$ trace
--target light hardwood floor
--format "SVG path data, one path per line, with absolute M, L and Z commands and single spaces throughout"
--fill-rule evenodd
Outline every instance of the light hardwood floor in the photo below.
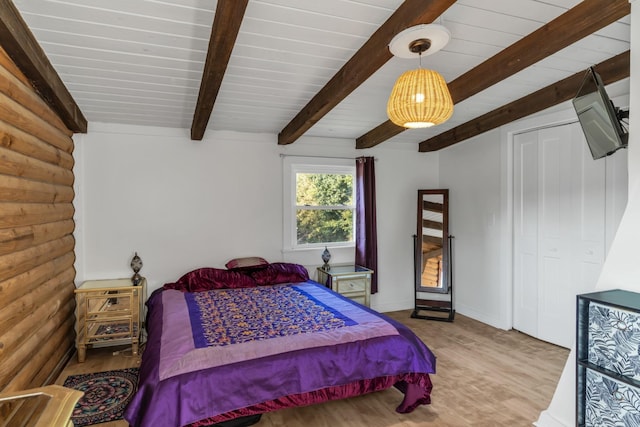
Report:
M 264 415 L 256 427 L 296 426 L 315 427 L 336 427 L 340 426 L 359 427 L 462 427 L 466 426 L 491 427 L 501 426 L 510 427 L 531 426 L 542 410 L 546 409 L 555 390 L 557 382 L 569 354 L 568 350 L 532 338 L 516 331 L 505 331 L 494 328 L 458 314 L 453 323 L 411 319 L 409 310 L 386 314 L 409 326 L 429 347 L 437 357 L 437 373 L 431 377 L 434 385 L 431 405 L 420 407 L 410 414 L 398 414 L 394 410 L 403 397 L 395 388 L 364 396 L 307 407 L 287 409 Z M 112 355 L 114 348 L 89 350 L 86 363 L 80 364 L 72 360 L 56 382 L 61 385 L 68 375 L 138 366 L 139 358 L 131 356 L 130 351 L 116 356 Z M 100 427 L 125 427 L 127 422 L 100 423 Z

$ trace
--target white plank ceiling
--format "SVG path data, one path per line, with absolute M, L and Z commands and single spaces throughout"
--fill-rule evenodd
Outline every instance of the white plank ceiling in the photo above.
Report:
M 211 0 L 15 0 L 15 4 L 90 124 L 96 122 L 190 128 L 200 85 L 216 3 Z M 394 12 L 402 0 L 250 0 L 207 129 L 278 134 L 289 122 L 363 44 Z M 440 71 L 447 81 L 451 81 L 578 4 L 580 0 L 459 0 L 436 21 L 450 29 L 453 38 L 442 51 L 424 58 L 422 66 Z M 629 49 L 630 28 L 628 16 L 494 86 L 456 105 L 453 117 L 445 124 L 429 129 L 405 131 L 384 143 L 415 144 L 438 134 Z M 393 58 L 306 133 L 306 135 L 355 139 L 387 120 L 386 101 L 395 80 L 403 71 L 419 66 L 414 60 Z M 628 91 L 627 79 L 612 88 L 612 96 Z

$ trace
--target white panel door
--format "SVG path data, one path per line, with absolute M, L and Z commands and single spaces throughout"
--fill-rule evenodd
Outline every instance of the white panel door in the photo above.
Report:
M 529 132 L 514 138 L 514 152 L 517 156 L 514 165 L 514 190 L 514 295 L 521 300 L 514 300 L 514 328 L 541 339 L 569 348 L 574 340 L 576 295 L 594 289 L 605 256 L 605 160 L 594 161 L 591 157 L 578 123 Z M 525 256 L 530 260 L 525 264 L 518 260 Z M 528 247 L 537 247 L 537 252 L 529 251 Z M 526 206 L 526 212 L 521 212 L 521 206 Z M 527 233 L 521 233 L 519 229 L 526 229 Z

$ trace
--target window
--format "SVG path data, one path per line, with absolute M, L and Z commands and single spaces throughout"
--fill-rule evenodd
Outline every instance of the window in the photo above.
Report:
M 290 178 L 288 188 L 285 188 L 285 245 L 288 249 L 301 249 L 328 245 L 335 246 L 344 246 L 353 245 L 354 241 L 355 207 L 355 167 L 352 160 L 350 165 L 342 164 L 321 164 L 310 162 L 303 162 L 298 158 L 288 163 L 287 174 Z

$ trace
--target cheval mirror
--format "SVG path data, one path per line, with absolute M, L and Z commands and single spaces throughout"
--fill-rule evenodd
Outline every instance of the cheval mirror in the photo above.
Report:
M 452 321 L 454 317 L 451 266 L 451 245 L 448 227 L 449 202 L 447 189 L 438 189 L 436 190 L 418 190 L 417 223 L 417 233 L 414 237 L 415 243 L 414 249 L 415 261 L 415 309 L 410 317 L 434 320 Z M 434 314 L 420 314 L 426 311 Z

